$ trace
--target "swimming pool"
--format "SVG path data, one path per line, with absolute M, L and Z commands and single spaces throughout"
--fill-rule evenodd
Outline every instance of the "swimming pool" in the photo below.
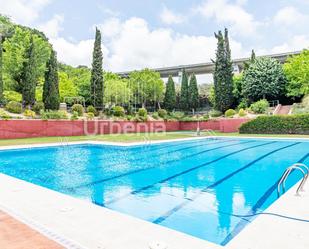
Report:
M 206 139 L 163 143 L 157 144 L 125 147 L 117 146 L 89 144 L 0 151 L 0 172 L 57 191 L 124 213 L 219 244 L 225 245 L 243 229 L 254 218 L 254 214 L 261 212 L 277 199 L 276 184 L 282 173 L 287 167 L 296 162 L 309 163 L 309 152 L 308 141 L 298 141 L 250 139 L 231 139 L 224 138 L 214 140 Z M 288 189 L 292 186 L 302 177 L 296 172 L 291 175 L 287 183 Z

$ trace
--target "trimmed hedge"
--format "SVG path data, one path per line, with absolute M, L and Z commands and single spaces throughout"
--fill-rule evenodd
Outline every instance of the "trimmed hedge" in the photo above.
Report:
M 309 135 L 309 114 L 304 114 L 300 115 L 292 115 L 260 116 L 255 119 L 243 124 L 238 131 L 242 134 L 305 134 Z

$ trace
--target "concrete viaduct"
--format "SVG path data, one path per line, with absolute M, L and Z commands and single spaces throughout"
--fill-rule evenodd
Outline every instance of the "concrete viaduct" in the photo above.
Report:
M 166 78 L 170 75 L 174 77 L 178 77 L 177 76 L 181 77 L 181 73 L 184 68 L 188 74 L 195 73 L 196 75 L 207 74 L 212 74 L 214 71 L 214 63 L 210 62 L 205 63 L 194 64 L 186 65 L 182 65 L 169 67 L 155 68 L 151 70 L 153 70 L 160 73 L 161 77 L 162 78 Z M 296 51 L 294 52 L 290 52 L 277 54 L 267 55 L 262 57 L 270 57 L 276 59 L 281 63 L 284 63 L 289 56 L 297 55 L 301 53 L 301 51 Z M 248 58 L 239 58 L 241 59 L 237 59 L 233 60 L 234 70 L 235 73 L 238 73 L 242 71 L 244 66 L 244 62 L 248 61 L 250 59 Z M 122 72 L 116 73 L 120 76 L 126 78 L 133 71 L 128 71 L 124 72 Z

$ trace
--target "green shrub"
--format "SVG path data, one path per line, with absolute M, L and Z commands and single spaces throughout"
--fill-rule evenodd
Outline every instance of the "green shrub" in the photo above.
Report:
M 239 117 L 245 117 L 247 114 L 245 110 L 241 108 L 242 109 L 239 109 L 238 113 Z
M 40 114 L 41 114 L 41 118 L 44 120 L 53 119 L 61 120 L 59 119 L 68 119 L 68 116 L 66 112 L 64 111 L 54 111 L 50 110 L 44 111 L 42 110 Z
M 248 100 L 244 98 L 244 100 L 243 98 L 237 107 L 238 111 L 240 109 L 246 109 L 248 106 Z
M 155 112 L 152 114 L 152 118 L 156 120 L 160 119 L 159 118 L 159 116 L 158 112 Z
M 83 116 L 84 112 L 84 107 L 80 104 L 74 104 L 72 107 L 72 112 L 74 112 L 74 111 L 78 113 L 79 116 Z
M 22 100 L 22 95 L 20 93 L 13 91 L 4 91 L 3 93 L 4 97 L 7 102 L 13 101 L 17 102 L 21 102 Z
M 26 109 L 23 114 L 25 117 L 30 118 L 35 118 L 36 114 L 35 112 L 29 109 Z
M 309 114 L 303 114 L 301 115 L 286 115 L 264 116 L 260 116 L 255 119 L 243 124 L 240 128 L 240 133 L 247 134 L 309 134 Z
M 4 120 L 7 120 L 11 118 L 11 116 L 4 111 L 2 110 L 0 110 L 0 118 Z
M 12 101 L 10 101 L 6 106 L 6 110 L 9 112 L 19 114 L 23 113 L 22 112 L 22 104 L 18 102 Z
M 256 114 L 262 114 L 266 113 L 269 108 L 269 104 L 267 100 L 263 99 L 261 100 L 256 102 L 252 104 L 251 103 L 250 110 Z
M 112 114 L 117 117 L 123 117 L 125 115 L 125 111 L 123 107 L 121 106 L 114 106 L 112 109 Z
M 72 120 L 78 120 L 79 115 L 78 114 L 75 110 L 72 114 L 71 119 Z
M 147 110 L 144 108 L 140 108 L 138 111 L 138 116 L 142 117 L 146 117 L 147 115 Z
M 147 114 L 146 116 L 142 116 L 136 115 L 133 119 L 133 121 L 140 122 L 146 122 L 148 119 Z
M 211 110 L 209 113 L 210 116 L 213 117 L 218 117 L 222 116 L 222 112 L 217 110 Z
M 133 116 L 131 115 L 127 115 L 126 118 L 126 120 L 130 121 L 133 120 Z
M 228 109 L 225 113 L 225 117 L 233 117 L 236 113 L 236 111 L 232 109 Z
M 158 116 L 162 118 L 165 118 L 167 115 L 167 111 L 164 109 L 159 109 L 158 112 Z
M 98 114 L 98 113 L 95 107 L 91 105 L 87 107 L 87 113 L 91 113 L 90 112 L 94 114 L 96 117 Z
M 42 102 L 37 102 L 33 105 L 32 109 L 36 114 L 40 114 L 41 110 L 44 110 L 44 103 Z
M 88 112 L 87 115 L 87 119 L 89 120 L 93 120 L 95 116 L 94 113 L 90 112 Z
M 181 120 L 185 115 L 185 113 L 184 112 L 176 111 L 177 112 L 173 112 L 170 114 L 172 118 L 176 119 L 177 120 Z

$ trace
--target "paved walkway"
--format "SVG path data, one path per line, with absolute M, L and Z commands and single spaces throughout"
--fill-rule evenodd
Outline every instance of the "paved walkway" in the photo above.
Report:
M 30 248 L 37 249 L 62 249 L 63 247 L 56 243 L 57 242 L 52 241 L 45 237 L 41 234 L 34 230 L 30 228 L 26 225 L 18 221 L 12 217 L 1 211 L 0 212 L 0 248 L 7 249 L 26 249 Z

